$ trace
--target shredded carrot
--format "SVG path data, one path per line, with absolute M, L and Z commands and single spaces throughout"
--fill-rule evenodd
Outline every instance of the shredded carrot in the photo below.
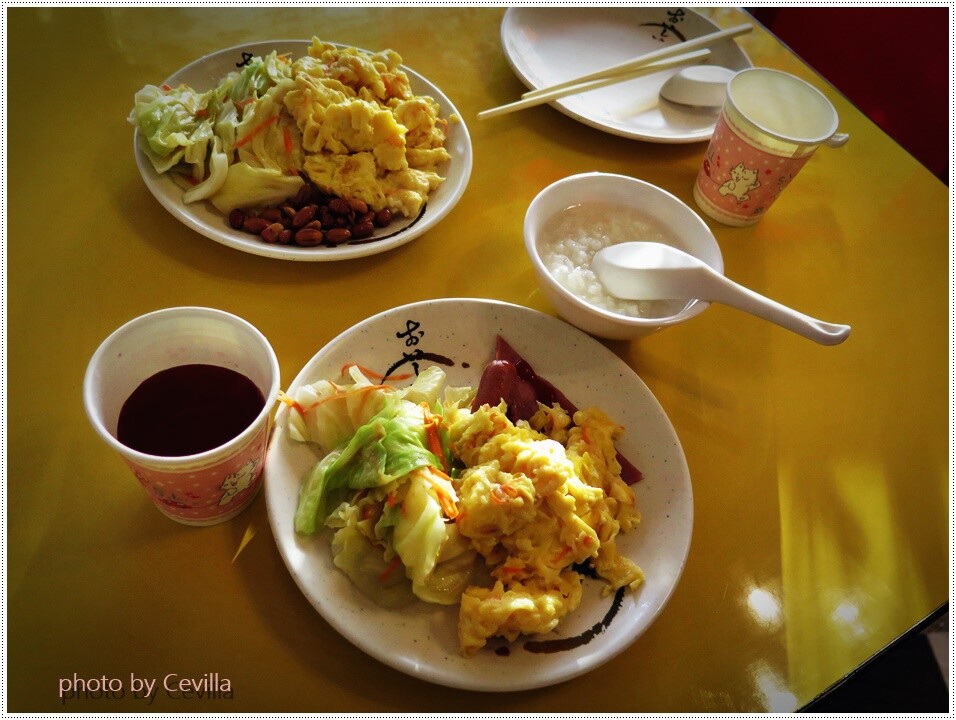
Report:
M 345 390 L 319 400 L 307 406 L 303 406 L 291 398 L 279 396 L 281 401 L 297 410 L 300 414 L 304 414 L 327 403 L 344 398 L 350 398 L 355 395 L 369 394 L 377 392 L 380 389 L 376 386 L 371 385 Z
M 436 487 L 436 494 L 443 511 L 448 518 L 453 520 L 459 515 L 457 507 L 451 497 L 443 490 Z
M 396 556 L 380 575 L 378 577 L 379 581 L 384 582 L 395 570 L 395 569 L 401 565 L 401 558 L 396 555 Z
M 285 393 L 280 391 L 278 396 L 278 400 L 301 414 L 306 412 L 302 405 Z
M 163 90 L 168 92 L 169 91 L 172 89 L 171 86 L 165 83 L 161 86 Z
M 255 127 L 247 134 L 236 142 L 234 147 L 238 148 L 244 145 L 250 141 L 261 132 L 274 123 L 278 121 L 278 115 L 273 115 Z
M 284 146 L 286 154 L 291 155 L 293 152 L 293 141 L 291 133 L 288 127 L 284 125 L 283 130 L 283 136 Z
M 451 519 L 458 518 L 459 511 L 455 502 L 438 480 L 443 480 L 451 482 L 450 477 L 438 469 L 428 466 L 423 466 L 419 471 L 424 479 L 429 480 L 439 503 L 446 516 Z
M 571 551 L 571 547 L 567 546 L 552 559 L 552 565 L 557 565 L 561 563 L 567 556 Z
M 340 371 L 342 376 L 346 375 L 349 368 L 356 367 L 367 377 L 383 381 L 387 379 L 400 380 L 410 379 L 413 375 L 412 373 L 408 373 L 396 375 L 383 375 L 356 363 L 346 363 Z
M 198 110 L 195 114 L 195 117 L 199 119 L 203 119 L 209 116 L 209 112 L 208 108 L 204 107 Z
M 505 504 L 510 499 L 517 497 L 518 493 L 517 489 L 509 485 L 503 485 L 497 484 L 491 492 L 491 499 L 498 504 Z
M 441 417 L 431 413 L 426 403 L 422 402 L 421 405 L 423 409 L 425 424 L 425 431 L 428 448 L 440 461 L 445 474 L 450 470 L 446 456 L 443 450 L 440 435 Z

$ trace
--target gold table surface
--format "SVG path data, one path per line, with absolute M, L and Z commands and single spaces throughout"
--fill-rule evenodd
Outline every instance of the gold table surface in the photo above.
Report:
M 500 48 L 500 7 L 412 8 L 137 9 L 115 8 L 15 8 L 8 10 L 7 459 L 6 495 L 7 701 L 10 711 L 622 712 L 791 710 L 802 706 L 948 601 L 948 267 L 948 189 L 761 27 L 738 41 L 756 65 L 780 68 L 813 82 L 832 100 L 851 139 L 844 148 L 820 150 L 759 225 L 737 230 L 708 221 L 721 245 L 728 276 L 810 314 L 854 326 L 845 344 L 825 348 L 733 309 L 715 306 L 693 321 L 638 341 L 605 343 L 652 388 L 680 436 L 694 482 L 694 536 L 683 576 L 663 614 L 626 651 L 588 675 L 545 689 L 511 693 L 455 692 L 394 671 L 353 647 L 315 612 L 288 574 L 272 538 L 263 493 L 238 519 L 202 530 L 175 524 L 155 510 L 120 459 L 95 436 L 81 405 L 82 377 L 91 354 L 110 331 L 139 314 L 178 304 L 215 306 L 250 320 L 272 341 L 287 383 L 323 344 L 358 321 L 392 306 L 435 297 L 489 297 L 555 313 L 540 292 L 522 245 L 523 212 L 540 189 L 563 176 L 593 169 L 632 175 L 663 187 L 687 202 L 706 146 L 634 142 L 589 128 L 546 106 L 479 123 L 477 112 L 515 99 L 524 90 Z M 452 98 L 470 127 L 475 166 L 464 198 L 441 224 L 410 244 L 377 256 L 337 263 L 295 263 L 253 256 L 206 239 L 180 224 L 151 197 L 135 168 L 128 115 L 134 92 L 207 53 L 239 43 L 311 36 L 371 49 L 391 48 Z M 158 697 L 149 708 L 133 697 L 60 700 L 60 678 L 145 677 L 215 673 L 231 681 L 232 698 Z M 724 27 L 747 19 L 739 10 L 704 10 Z

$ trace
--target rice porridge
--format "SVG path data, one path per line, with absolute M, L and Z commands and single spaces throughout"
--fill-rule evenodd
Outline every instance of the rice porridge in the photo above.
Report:
M 560 285 L 581 299 L 604 310 L 631 317 L 665 317 L 679 313 L 693 301 L 681 300 L 662 300 L 640 301 L 620 299 L 610 295 L 591 268 L 591 260 L 599 250 L 618 243 L 634 241 L 658 242 L 679 247 L 677 240 L 659 221 L 632 207 L 608 203 L 589 203 L 570 207 L 548 219 L 542 230 L 538 249 L 543 263 Z

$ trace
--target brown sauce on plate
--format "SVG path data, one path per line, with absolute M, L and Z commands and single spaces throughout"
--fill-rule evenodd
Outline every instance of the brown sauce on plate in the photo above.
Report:
M 625 588 L 618 588 L 611 605 L 603 619 L 584 632 L 574 637 L 543 640 L 532 640 L 524 643 L 524 650 L 535 653 L 552 653 L 571 650 L 585 645 L 607 629 L 622 604 Z

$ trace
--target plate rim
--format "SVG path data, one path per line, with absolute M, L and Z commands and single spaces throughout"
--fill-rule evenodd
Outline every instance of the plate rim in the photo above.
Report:
M 534 318 L 536 322 L 559 323 L 569 332 L 601 347 L 615 364 L 627 369 L 642 394 L 676 450 L 679 476 L 683 483 L 687 533 L 678 540 L 682 543 L 679 561 L 675 562 L 671 584 L 662 595 L 642 626 L 630 636 L 597 652 L 584 654 L 543 674 L 514 675 L 510 681 L 504 683 L 473 677 L 461 677 L 452 672 L 441 672 L 441 664 L 406 656 L 389 654 L 354 631 L 354 625 L 322 606 L 318 589 L 309 586 L 297 570 L 289 542 L 297 548 L 295 536 L 282 538 L 282 529 L 289 526 L 290 518 L 280 518 L 277 496 L 282 490 L 270 472 L 278 461 L 275 456 L 278 445 L 284 441 L 284 418 L 287 413 L 285 406 L 279 408 L 265 464 L 265 492 L 270 528 L 283 561 L 298 587 L 317 613 L 346 640 L 367 655 L 410 676 L 444 686 L 474 691 L 505 692 L 535 689 L 560 683 L 594 670 L 624 651 L 653 624 L 673 596 L 687 563 L 693 534 L 693 490 L 685 453 L 671 421 L 655 396 L 634 370 L 596 340 L 557 318 L 525 306 L 491 299 L 451 297 L 418 301 L 396 306 L 371 315 L 339 333 L 325 344 L 307 361 L 288 385 L 289 392 L 302 383 L 318 380 L 310 374 L 323 357 L 334 353 L 349 337 L 391 315 L 430 305 L 478 304 L 492 313 L 496 308 Z M 493 347 L 488 348 L 489 358 L 493 353 Z
M 712 135 L 714 127 L 682 135 L 658 135 L 651 132 L 627 129 L 618 125 L 602 122 L 600 119 L 583 114 L 577 110 L 564 99 L 558 99 L 549 104 L 563 114 L 589 127 L 620 137 L 658 144 L 689 144 L 708 141 Z M 540 10 L 542 6 L 517 5 L 509 7 L 503 15 L 499 31 L 500 41 L 509 66 L 518 78 L 531 90 L 539 89 L 539 85 L 526 73 L 509 51 L 509 28 L 517 14 L 521 12 Z M 721 29 L 715 22 L 690 7 L 682 7 L 681 9 L 692 14 L 702 21 L 712 26 L 714 32 Z M 660 9 L 667 6 L 611 6 L 615 9 L 645 10 Z M 753 67 L 753 63 L 744 49 L 739 44 L 733 43 L 741 54 L 747 67 Z M 565 6 L 585 11 L 609 8 L 586 6 Z M 715 114 L 714 126 L 717 118 Z
M 432 214 L 428 215 L 428 202 L 420 218 L 393 236 L 360 244 L 330 248 L 302 248 L 256 242 L 252 236 L 232 230 L 223 219 L 223 228 L 213 227 L 194 214 L 181 199 L 182 192 L 169 177 L 156 172 L 150 160 L 140 148 L 140 129 L 134 125 L 133 140 L 134 159 L 142 180 L 154 198 L 177 220 L 199 234 L 222 245 L 248 254 L 280 260 L 304 262 L 332 262 L 361 258 L 386 252 L 406 244 L 420 237 L 439 223 L 455 208 L 467 189 L 473 169 L 474 158 L 471 136 L 464 117 L 452 101 L 440 88 L 418 72 L 403 64 L 399 66 L 408 76 L 412 84 L 426 89 L 415 94 L 428 94 L 449 110 L 445 116 L 455 115 L 459 120 L 452 125 L 455 133 L 462 135 L 454 142 L 462 148 L 462 156 L 451 160 L 460 164 L 455 174 L 455 181 L 445 203 Z M 204 54 L 171 73 L 163 82 L 167 84 L 186 73 L 197 70 L 207 63 L 243 50 L 265 51 L 266 47 L 285 46 L 307 49 L 312 43 L 311 39 L 277 39 L 242 43 Z M 322 41 L 337 47 L 353 47 L 362 52 L 373 53 L 362 48 L 329 41 Z M 178 195 L 174 197 L 167 193 L 171 186 L 178 189 Z M 443 186 L 453 178 L 446 175 Z M 201 201 L 206 208 L 206 201 Z

